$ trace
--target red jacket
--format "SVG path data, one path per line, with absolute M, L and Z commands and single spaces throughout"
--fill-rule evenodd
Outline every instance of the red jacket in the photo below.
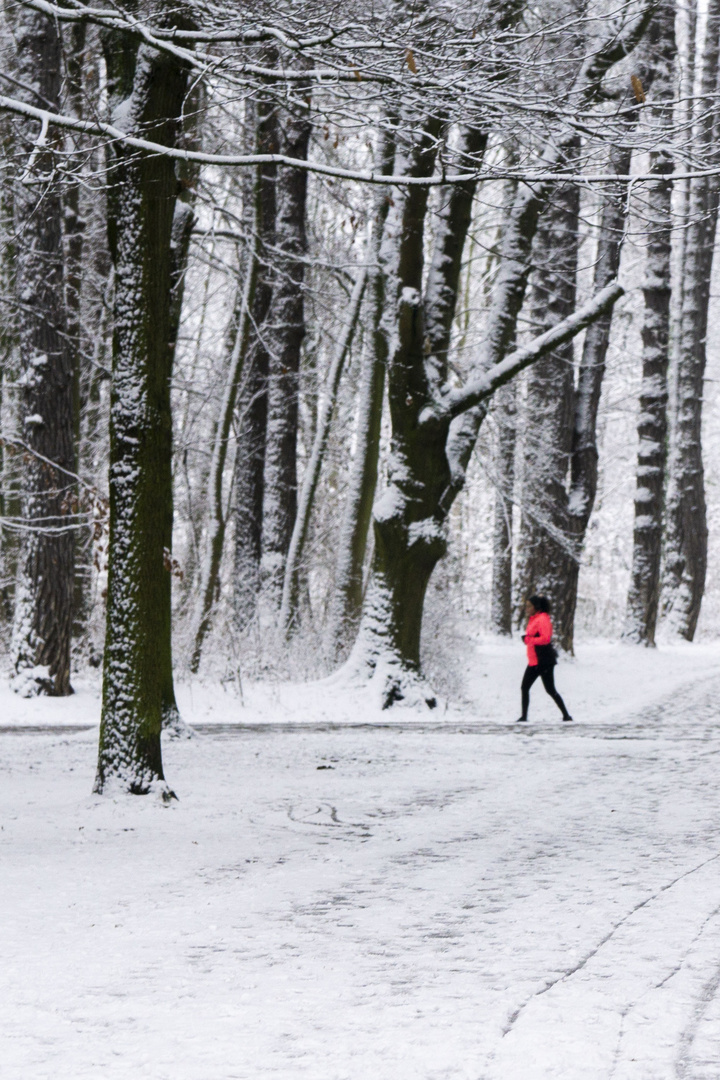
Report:
M 552 624 L 549 614 L 542 612 L 537 612 L 529 618 L 524 639 L 526 645 L 528 664 L 531 668 L 539 665 L 534 645 L 546 645 L 551 643 L 553 631 Z

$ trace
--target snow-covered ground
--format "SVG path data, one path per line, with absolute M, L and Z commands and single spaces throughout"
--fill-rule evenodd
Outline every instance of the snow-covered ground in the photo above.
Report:
M 576 661 L 561 663 L 556 680 L 577 721 L 565 726 L 538 684 L 533 690 L 530 725 L 514 725 L 522 660 L 518 645 L 480 642 L 465 701 L 429 714 L 379 713 L 363 698 L 330 684 L 300 687 L 243 686 L 244 706 L 234 692 L 194 685 L 179 687 L 184 716 L 202 727 L 198 737 L 165 745 L 166 772 L 180 799 L 168 808 L 148 798 L 91 797 L 96 735 L 98 709 L 97 692 L 88 686 L 68 701 L 23 701 L 0 693 L 0 928 L 0 1077 L 34 1080 L 219 1080 L 272 1078 L 321 1080 L 662 1080 L 673 1077 L 714 1080 L 720 1076 L 720 644 L 645 650 L 602 644 L 580 645 Z

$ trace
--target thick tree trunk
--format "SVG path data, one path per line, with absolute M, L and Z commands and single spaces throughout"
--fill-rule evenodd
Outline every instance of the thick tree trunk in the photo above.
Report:
M 270 357 L 267 318 L 271 305 L 274 281 L 272 262 L 276 233 L 276 192 L 277 166 L 271 163 L 260 166 L 260 219 L 257 225 L 260 243 L 258 272 L 252 308 L 252 321 L 255 331 L 249 350 L 238 402 L 238 448 L 235 464 L 235 545 L 234 610 L 237 627 L 243 630 L 254 616 L 260 585 L 260 566 L 262 550 L 262 526 L 267 415 L 267 394 Z M 257 106 L 256 144 L 258 153 L 277 153 L 279 144 L 277 106 L 269 97 L 262 97 Z
M 395 198 L 397 208 L 388 226 L 386 240 L 387 303 L 393 324 L 385 330 L 395 343 L 388 363 L 388 389 L 392 429 L 392 439 L 387 488 L 373 510 L 374 544 L 371 587 L 351 664 L 358 661 L 381 673 L 383 706 L 403 697 L 403 670 L 419 670 L 420 631 L 425 593 L 432 570 L 445 551 L 446 542 L 441 523 L 435 520 L 436 506 L 451 476 L 443 448 L 448 426 L 443 424 L 435 434 L 437 445 L 430 447 L 428 433 L 417 426 L 418 406 L 429 401 L 431 394 L 429 380 L 430 364 L 426 365 L 426 331 L 422 296 L 424 231 L 428 196 L 427 188 L 411 187 Z M 420 138 L 408 151 L 405 171 L 412 177 L 433 175 L 441 122 L 430 117 Z M 384 672 L 387 663 L 398 668 L 396 675 Z
M 305 258 L 307 250 L 306 227 L 307 173 L 303 170 L 283 167 L 278 174 L 276 244 L 278 254 L 271 312 L 269 316 L 269 347 L 270 355 L 265 458 L 262 539 L 262 559 L 265 590 L 274 606 L 280 607 L 285 565 L 297 510 L 297 450 L 299 375 L 301 348 L 305 334 L 304 301 Z M 306 159 L 311 129 L 308 108 L 301 102 L 295 106 L 303 111 L 285 116 L 282 144 L 283 152 L 297 159 Z
M 566 598 L 563 583 L 570 558 L 567 530 L 568 497 L 566 484 L 571 455 L 574 411 L 574 349 L 571 342 L 534 365 L 528 377 L 524 418 L 522 507 L 518 559 L 518 592 L 524 606 L 524 599 L 533 593 L 548 594 L 553 604 L 555 632 L 563 648 L 572 650 L 574 608 L 561 602 Z M 534 330 L 541 332 L 570 315 L 575 308 L 578 236 L 579 194 L 576 185 L 568 184 L 556 188 L 540 219 L 533 256 L 536 264 L 532 286 L 530 317 Z
M 173 160 L 138 153 L 116 144 L 111 169 L 111 198 L 108 217 L 110 245 L 115 268 L 115 320 L 110 444 L 110 542 L 103 698 L 96 791 L 102 792 L 111 781 L 131 793 L 146 793 L 163 780 L 160 737 L 164 711 L 168 704 L 168 675 L 171 671 L 171 617 L 168 555 L 172 514 L 172 428 L 170 402 L 172 251 L 172 231 L 178 184 Z M 186 87 L 186 72 L 174 59 L 141 46 L 136 55 L 129 42 L 125 50 L 112 38 L 105 53 L 117 116 L 130 131 L 150 132 L 153 139 L 171 145 L 175 143 Z M 171 796 L 164 785 L 160 786 L 165 798 Z
M 654 645 L 660 586 L 667 423 L 667 375 L 669 356 L 671 305 L 672 182 L 668 178 L 673 169 L 672 156 L 665 149 L 651 152 L 649 169 L 661 178 L 646 187 L 646 209 L 643 217 L 648 229 L 644 297 L 642 381 L 639 401 L 638 448 L 632 566 L 624 639 L 650 646 Z M 674 92 L 675 30 L 675 4 L 666 0 L 656 15 L 650 31 L 650 44 L 654 69 L 652 121 L 657 129 L 657 141 L 666 142 L 672 121 L 672 101 Z
M 701 434 L 709 300 L 718 211 L 719 186 L 717 175 L 692 179 L 690 188 L 689 219 L 685 240 L 685 263 L 682 284 L 681 332 L 676 373 L 676 422 L 669 471 L 666 523 L 666 559 L 664 589 L 664 609 L 671 631 L 690 641 L 694 637 L 703 596 L 707 566 L 707 524 Z M 720 1 L 709 0 L 704 46 L 701 64 L 700 107 L 702 111 L 693 128 L 695 151 L 705 155 L 706 162 L 717 161 L 717 141 L 720 131 L 715 112 L 709 104 L 718 90 L 718 62 L 720 51 Z
M 22 513 L 24 529 L 16 591 L 12 653 L 19 693 L 70 694 L 70 655 L 74 564 L 73 505 L 74 444 L 72 359 L 67 340 L 64 304 L 62 212 L 61 189 L 47 132 L 30 131 L 23 123 L 18 139 L 25 153 L 24 171 L 15 188 L 15 226 L 17 235 L 16 280 L 19 316 L 21 433 L 28 450 L 23 471 Z M 33 105 L 49 102 L 57 111 L 61 84 L 60 40 L 54 19 L 29 9 L 18 9 L 13 24 L 17 63 L 18 93 Z

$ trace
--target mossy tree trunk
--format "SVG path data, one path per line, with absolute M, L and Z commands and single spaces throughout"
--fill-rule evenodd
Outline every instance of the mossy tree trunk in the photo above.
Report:
M 171 579 L 167 568 L 172 526 L 172 429 L 170 404 L 172 249 L 172 233 L 178 183 L 173 160 L 139 153 L 116 144 L 110 164 L 109 242 L 115 267 L 115 308 L 110 445 L 110 529 L 107 616 L 102 713 L 96 791 L 102 792 L 110 781 L 133 793 L 146 793 L 164 779 L 160 741 L 163 713 L 171 699 Z M 186 72 L 175 59 L 142 46 L 136 51 L 131 41 L 114 38 L 107 43 L 106 58 L 115 111 L 129 131 L 151 132 L 150 137 L 171 146 L 175 143 L 186 87 Z

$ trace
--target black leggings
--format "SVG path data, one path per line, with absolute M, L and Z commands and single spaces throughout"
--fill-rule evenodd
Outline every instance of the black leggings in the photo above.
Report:
M 530 689 L 537 679 L 541 678 L 547 694 L 554 700 L 565 718 L 569 715 L 563 700 L 555 688 L 554 681 L 554 667 L 543 668 L 539 666 L 527 666 L 521 685 L 522 709 L 522 718 L 527 719 Z

